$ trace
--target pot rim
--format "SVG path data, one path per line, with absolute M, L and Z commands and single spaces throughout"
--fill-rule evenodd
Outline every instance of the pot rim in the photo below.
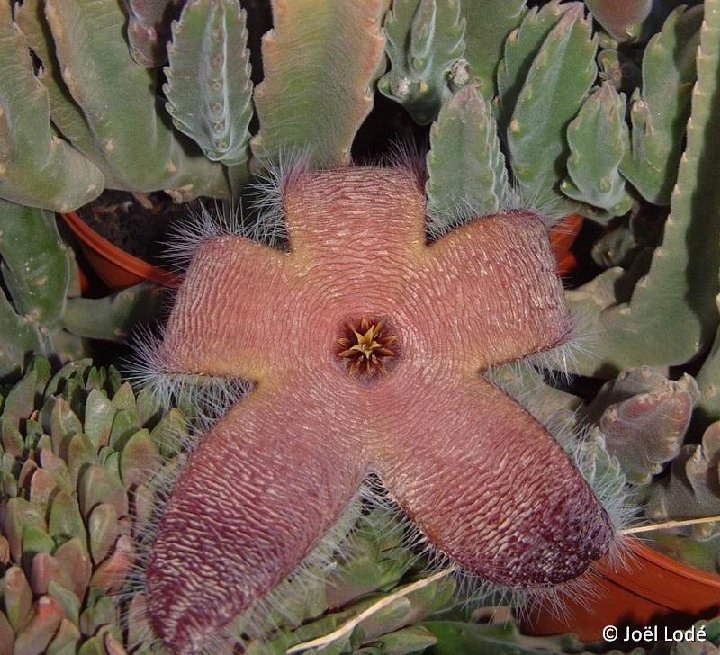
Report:
M 121 269 L 144 280 L 169 288 L 178 288 L 182 280 L 182 277 L 166 269 L 151 264 L 140 258 L 128 253 L 109 241 L 92 228 L 78 215 L 77 211 L 61 213 L 63 220 L 84 245 L 102 258 Z

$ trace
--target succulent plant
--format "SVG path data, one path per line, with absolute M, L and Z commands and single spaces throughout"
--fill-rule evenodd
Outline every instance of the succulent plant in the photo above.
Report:
M 0 200 L 0 270 L 4 292 L 0 297 L 0 329 L 3 335 L 0 347 L 0 378 L 19 373 L 28 353 L 42 354 L 64 362 L 82 357 L 89 350 L 86 340 L 90 338 L 120 341 L 126 339 L 131 327 L 155 315 L 161 305 L 157 289 L 142 284 L 101 299 L 81 298 L 78 268 L 73 251 L 61 240 L 54 217 L 46 212 Z
M 53 375 L 48 361 L 36 355 L 18 383 L 4 393 L 1 425 L 2 477 L 0 550 L 3 554 L 2 612 L 0 616 L 0 652 L 16 655 L 74 653 L 124 653 L 120 615 L 113 596 L 125 585 L 125 576 L 132 567 L 138 526 L 148 519 L 150 489 L 148 485 L 163 448 L 168 454 L 173 435 L 184 430 L 184 418 L 175 408 L 164 414 L 148 393 L 135 394 L 113 369 L 94 368 L 90 359 L 70 363 Z
M 656 521 L 720 515 L 720 423 L 714 423 L 705 431 L 700 444 L 683 446 L 681 453 L 672 463 L 670 475 L 660 483 L 653 487 L 653 493 L 648 503 L 647 514 Z M 720 525 L 709 523 L 687 528 L 684 533 L 696 542 L 700 542 L 711 554 L 712 569 L 720 567 Z
M 671 381 L 648 367 L 643 367 L 619 375 L 616 381 L 605 384 L 586 411 L 604 437 L 607 452 L 618 460 L 629 482 L 636 485 L 648 484 L 653 476 L 663 471 L 663 465 L 677 457 L 689 426 L 693 410 L 699 398 L 697 383 L 687 373 L 678 382 Z

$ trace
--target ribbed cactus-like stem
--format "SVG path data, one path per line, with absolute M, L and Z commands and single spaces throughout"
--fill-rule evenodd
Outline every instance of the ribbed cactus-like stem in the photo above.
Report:
M 10 3 L 4 1 L 0 6 L 0 59 L 4 62 L 0 70 L 0 196 L 27 205 L 44 207 L 52 210 L 67 211 L 87 202 L 97 196 L 103 190 L 104 178 L 100 170 L 80 153 L 55 135 L 50 122 L 48 91 L 34 76 L 32 62 L 25 37 L 12 20 Z
M 430 137 L 431 148 L 427 158 L 428 178 L 426 188 L 428 196 L 429 233 L 440 233 L 448 229 L 453 221 L 496 213 L 506 206 L 510 190 L 507 171 L 490 105 L 474 86 L 468 86 L 451 97 L 445 104 L 431 130 Z
M 610 83 L 606 82 L 584 102 L 578 116 L 568 125 L 567 138 L 571 154 L 567 161 L 568 176 L 561 184 L 561 191 L 571 198 L 609 211 L 611 215 L 622 215 L 630 209 L 634 200 L 627 190 L 625 180 L 618 171 L 618 166 L 628 147 L 628 132 L 625 122 L 625 96 L 618 93 Z M 602 148 L 597 147 L 599 143 L 604 143 Z
M 255 101 L 261 129 L 251 142 L 255 157 L 275 159 L 283 152 L 305 152 L 314 164 L 327 166 L 348 163 L 354 135 L 372 106 L 372 85 L 382 61 L 384 40 L 380 27 L 384 6 L 383 0 L 370 0 L 360 3 L 338 2 L 334 0 L 273 0 L 274 29 L 263 36 L 263 63 L 265 78 L 255 91 Z
M 186 5 L 180 19 L 173 27 L 173 40 L 168 52 L 169 65 L 165 70 L 168 81 L 163 88 L 168 99 L 167 107 L 177 128 L 196 141 L 210 160 L 219 161 L 228 166 L 244 165 L 248 160 L 249 123 L 253 112 L 249 57 L 247 47 L 246 12 L 240 9 L 238 0 L 193 0 Z
M 720 167 L 720 143 L 708 136 L 720 132 L 720 99 L 718 95 L 718 71 L 720 67 L 720 1 L 708 0 L 705 4 L 705 13 L 697 59 L 698 80 L 692 93 L 692 107 L 687 129 L 687 147 L 681 159 L 677 182 L 673 190 L 669 217 L 666 221 L 661 245 L 655 250 L 649 271 L 636 283 L 630 301 L 619 303 L 614 300 L 623 269 L 611 268 L 587 285 L 567 294 L 571 307 L 587 321 L 596 335 L 593 358 L 580 358 L 577 369 L 588 373 L 600 370 L 607 373 L 640 365 L 666 365 L 686 362 L 710 344 L 719 320 L 715 300 L 718 290 L 718 270 L 720 266 L 720 245 L 716 239 L 707 237 L 720 232 L 720 190 L 716 182 L 716 172 Z M 597 292 L 603 288 L 610 292 L 606 296 Z
M 452 86 L 460 86 L 469 80 L 466 61 L 461 60 L 465 47 L 464 33 L 465 25 L 459 0 L 395 0 L 384 24 L 387 40 L 386 48 L 391 64 L 391 70 L 378 81 L 378 89 L 385 95 L 403 105 L 419 124 L 430 123 L 436 116 L 444 99 L 450 95 Z
M 564 169 L 567 150 L 565 131 L 568 123 L 576 114 L 590 89 L 597 73 L 595 59 L 597 39 L 591 36 L 591 24 L 584 16 L 582 4 L 574 3 L 551 30 L 534 59 L 518 97 L 508 128 L 507 136 L 510 161 L 519 189 L 530 197 L 541 199 L 553 193 L 558 173 Z
M 632 147 L 626 154 L 620 165 L 620 171 L 646 199 L 654 203 L 667 204 L 676 178 L 684 133 L 683 128 L 690 110 L 690 97 L 693 84 L 696 78 L 696 55 L 698 44 L 700 23 L 702 19 L 702 7 L 687 8 L 679 7 L 667 19 L 661 32 L 653 37 L 646 48 L 642 68 L 642 89 L 634 93 L 630 110 L 632 126 Z

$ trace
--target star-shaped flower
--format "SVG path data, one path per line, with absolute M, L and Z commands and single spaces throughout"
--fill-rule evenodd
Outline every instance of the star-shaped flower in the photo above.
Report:
M 553 585 L 575 577 L 606 552 L 615 537 L 610 518 L 574 465 L 543 427 L 515 401 L 481 375 L 483 370 L 555 347 L 568 339 L 572 328 L 544 226 L 534 213 L 517 211 L 474 220 L 429 245 L 425 236 L 425 196 L 415 176 L 404 170 L 358 167 L 299 175 L 285 186 L 283 200 L 290 247 L 287 253 L 235 236 L 212 238 L 199 245 L 177 299 L 159 354 L 167 370 L 255 381 L 255 389 L 217 422 L 191 457 L 169 501 L 152 551 L 147 576 L 148 609 L 157 634 L 177 653 L 189 653 L 290 575 L 339 519 L 365 477 L 372 472 L 432 546 L 453 559 L 459 567 L 501 585 L 532 587 Z

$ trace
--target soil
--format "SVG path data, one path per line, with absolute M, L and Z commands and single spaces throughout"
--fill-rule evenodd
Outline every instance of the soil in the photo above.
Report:
M 154 265 L 166 267 L 168 262 L 163 256 L 175 225 L 186 219 L 189 210 L 196 206 L 196 202 L 181 204 L 175 204 L 168 195 L 161 192 L 140 196 L 121 191 L 107 190 L 92 202 L 78 210 L 78 215 L 93 229 L 109 241 L 126 252 Z

